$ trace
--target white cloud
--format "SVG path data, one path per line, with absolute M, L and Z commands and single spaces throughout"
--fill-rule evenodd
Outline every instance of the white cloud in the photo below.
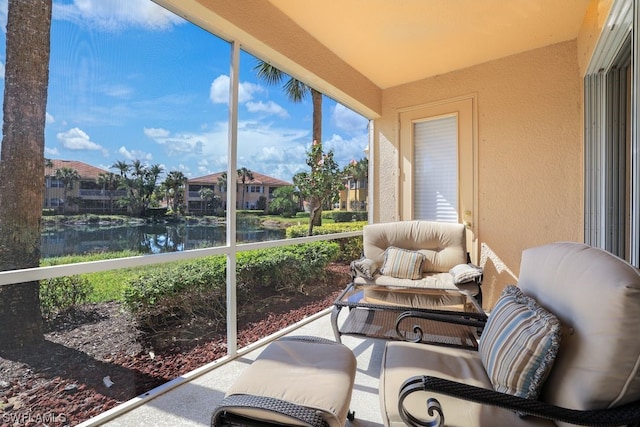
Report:
M 212 83 L 210 89 L 210 98 L 213 103 L 219 103 L 228 104 L 229 100 L 229 90 L 230 78 L 226 75 L 219 75 Z M 259 85 L 247 82 L 244 83 L 240 82 L 238 90 L 238 103 L 244 103 L 250 101 L 255 93 L 259 93 L 265 90 Z
M 251 101 L 246 103 L 246 107 L 249 112 L 254 113 L 265 113 L 268 115 L 276 115 L 282 118 L 286 118 L 290 116 L 287 111 L 282 107 L 273 101 L 269 101 L 265 103 L 261 101 L 255 102 Z
M 367 131 L 368 120 L 364 117 L 357 113 L 340 104 L 336 104 L 332 113 L 332 120 L 336 128 L 351 133 L 359 133 Z
M 168 130 L 160 128 L 144 128 L 143 131 L 146 136 L 152 139 L 159 138 L 163 138 L 167 137 L 170 133 Z
M 187 21 L 152 2 L 148 0 L 74 0 L 72 4 L 53 3 L 53 19 L 66 20 L 87 27 L 104 31 L 121 31 L 128 28 L 141 28 L 149 30 L 168 30 Z
M 46 112 L 46 124 L 51 124 L 55 122 L 55 119 L 50 113 Z
M 61 132 L 56 135 L 57 139 L 61 142 L 62 146 L 67 149 L 77 151 L 85 150 L 96 151 L 101 150 L 106 156 L 107 151 L 104 147 L 90 140 L 89 134 L 76 127 L 65 132 Z
M 119 154 L 129 160 L 151 161 L 153 159 L 153 155 L 151 153 L 147 153 L 140 150 L 128 150 L 125 146 L 121 146 L 118 150 Z
M 45 147 L 44 151 L 45 155 L 50 157 L 59 156 L 59 150 L 56 148 L 51 148 Z
M 0 79 L 4 79 L 5 77 L 5 64 L 1 62 L 0 63 Z
M 120 84 L 115 84 L 113 85 L 108 85 L 102 88 L 103 93 L 111 97 L 116 98 L 128 98 L 133 93 L 133 89 L 128 86 Z
M 342 167 L 346 166 L 351 160 L 359 160 L 365 157 L 364 150 L 368 143 L 368 132 L 364 132 L 354 136 L 349 139 L 344 139 L 341 135 L 334 134 L 323 142 L 323 150 L 326 152 L 330 150 L 334 151 L 334 158 L 338 164 Z

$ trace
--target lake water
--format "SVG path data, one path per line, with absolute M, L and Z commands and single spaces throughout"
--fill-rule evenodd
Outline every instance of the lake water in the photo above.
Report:
M 41 257 L 44 258 L 84 253 L 130 250 L 145 254 L 172 252 L 214 246 L 221 246 L 226 244 L 226 230 L 225 225 L 157 224 L 145 224 L 141 225 L 111 226 L 90 225 L 59 227 L 54 230 L 46 230 L 42 232 L 41 249 Z M 257 225 L 239 223 L 236 238 L 239 243 L 255 242 L 281 239 L 285 238 L 285 230 L 262 229 Z

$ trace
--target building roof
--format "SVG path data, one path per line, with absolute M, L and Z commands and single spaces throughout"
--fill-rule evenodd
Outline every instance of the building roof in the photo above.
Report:
M 83 180 L 96 180 L 100 174 L 105 174 L 109 172 L 102 169 L 79 161 L 69 160 L 52 159 L 53 167 L 49 167 L 45 166 L 44 172 L 45 176 L 53 176 L 58 169 L 66 168 L 75 169 Z
M 265 175 L 258 172 L 252 171 L 254 178 L 252 181 L 245 182 L 246 185 L 265 185 L 271 187 L 289 186 L 294 184 L 289 182 Z M 190 179 L 188 181 L 189 184 L 217 184 L 219 179 L 225 172 L 219 172 L 212 174 L 203 176 Z

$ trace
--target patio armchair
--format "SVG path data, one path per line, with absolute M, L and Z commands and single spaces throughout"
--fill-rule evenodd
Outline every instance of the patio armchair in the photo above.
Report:
M 372 224 L 366 225 L 363 229 L 363 257 L 351 263 L 353 283 L 363 289 L 364 302 L 375 304 L 425 308 L 443 308 L 467 303 L 467 294 L 481 307 L 482 299 L 481 285 L 482 281 L 482 270 L 469 262 L 469 257 L 466 247 L 466 228 L 463 224 L 416 220 Z
M 380 381 L 380 397 L 384 423 L 388 426 L 420 425 L 475 426 L 557 426 L 580 425 L 605 426 L 640 425 L 640 342 L 635 333 L 640 323 L 640 275 L 637 268 L 607 252 L 579 243 L 554 243 L 523 251 L 518 285 L 506 288 L 488 316 L 477 351 L 405 342 L 390 342 L 386 344 Z

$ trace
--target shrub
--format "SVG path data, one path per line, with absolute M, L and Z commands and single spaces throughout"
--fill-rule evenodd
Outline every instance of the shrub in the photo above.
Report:
M 356 237 L 342 238 L 335 240 L 340 246 L 340 251 L 336 261 L 345 262 L 349 262 L 360 257 L 363 250 L 362 239 L 361 235 Z M 318 235 L 338 233 L 352 231 L 360 231 L 367 223 L 365 220 L 358 222 L 349 222 L 328 224 L 321 226 L 313 227 L 313 234 Z M 286 238 L 307 237 L 308 225 L 300 225 L 298 226 L 291 226 L 286 229 Z
M 365 211 L 335 211 L 333 214 L 334 221 L 338 223 L 357 221 L 366 221 L 368 218 L 368 213 Z
M 226 316 L 226 256 L 214 256 L 195 260 L 176 263 L 130 281 L 125 287 L 123 294 L 124 305 L 135 314 L 140 325 L 155 330 L 172 321 L 194 316 L 205 317 L 215 321 L 223 321 Z M 237 255 L 237 301 L 248 301 L 256 297 L 258 289 L 261 296 L 284 291 L 291 292 L 300 291 L 305 283 L 311 283 L 324 277 L 326 265 L 337 257 L 339 250 L 339 244 L 330 242 L 315 242 L 306 244 L 242 252 Z
M 330 220 L 335 218 L 333 216 L 334 212 L 334 211 L 322 211 L 321 215 L 322 219 L 326 219 Z
M 214 256 L 191 261 L 174 263 L 164 268 L 159 268 L 132 280 L 124 287 L 123 300 L 125 307 L 135 314 L 140 325 L 154 330 L 158 327 L 185 316 L 201 315 L 206 316 L 213 312 L 215 318 L 224 319 L 226 310 L 225 288 L 226 270 L 226 258 L 222 256 Z
M 77 275 L 69 276 L 49 279 L 41 281 L 39 289 L 40 303 L 43 318 L 50 319 L 60 312 L 74 308 L 79 305 L 87 302 L 88 297 L 92 290 L 92 285 L 87 279 Z
M 308 218 L 310 217 L 310 213 L 306 211 L 299 211 L 301 212 L 297 212 L 295 216 L 298 218 Z
M 320 280 L 324 278 L 326 265 L 337 258 L 339 253 L 339 244 L 332 242 L 315 242 L 311 243 L 238 253 L 237 279 L 238 285 L 253 289 L 259 287 L 291 292 L 300 291 L 306 283 L 315 280 Z

